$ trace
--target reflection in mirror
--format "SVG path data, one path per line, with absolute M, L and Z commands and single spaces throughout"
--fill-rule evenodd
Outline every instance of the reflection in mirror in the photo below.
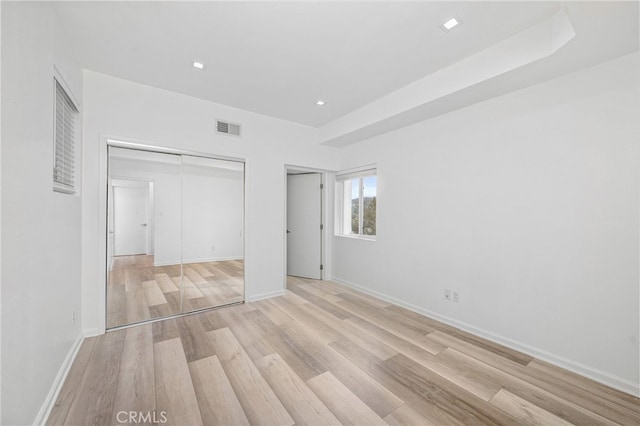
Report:
M 244 164 L 238 162 L 187 156 L 183 156 L 182 170 L 183 194 L 183 281 L 184 290 L 183 312 L 187 312 L 244 301 L 244 262 L 243 229 L 244 207 Z
M 181 156 L 109 147 L 108 231 L 107 264 L 107 329 L 157 318 L 182 313 L 180 232 L 181 214 Z
M 108 229 L 107 266 L 107 328 L 111 328 L 237 302 L 244 301 L 244 247 L 243 243 L 244 203 L 244 164 L 239 162 L 109 147 Z

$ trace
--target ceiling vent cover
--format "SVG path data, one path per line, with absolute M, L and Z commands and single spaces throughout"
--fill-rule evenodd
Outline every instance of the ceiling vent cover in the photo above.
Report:
M 241 124 L 234 123 L 228 122 L 221 120 L 216 120 L 216 129 L 217 133 L 240 137 L 241 135 Z

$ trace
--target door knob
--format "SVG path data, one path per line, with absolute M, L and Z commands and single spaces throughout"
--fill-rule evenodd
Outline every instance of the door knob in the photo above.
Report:
M 292 233 L 291 232 L 291 231 L 287 229 L 286 232 L 288 234 Z

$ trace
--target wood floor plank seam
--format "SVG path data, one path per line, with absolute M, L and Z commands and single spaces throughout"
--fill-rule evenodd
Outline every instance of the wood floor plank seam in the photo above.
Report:
M 113 414 L 113 408 L 117 386 L 125 337 L 124 332 L 116 334 L 108 334 L 98 337 L 91 356 L 80 381 L 76 386 L 78 387 L 64 424 L 76 425 L 81 424 L 110 424 Z
M 577 387 L 571 386 L 552 376 L 535 373 L 518 363 L 510 359 L 498 356 L 494 353 L 465 341 L 460 340 L 455 337 L 437 331 L 427 336 L 481 361 L 492 366 L 503 373 L 515 377 L 568 401 L 580 406 L 589 407 L 591 411 L 597 412 L 601 416 L 622 424 L 630 424 L 635 425 L 640 424 L 640 415 L 633 411 L 617 403 L 600 398 Z
M 255 361 L 256 365 L 262 371 L 263 375 L 269 383 L 280 400 L 287 409 L 295 422 L 299 425 L 305 424 L 312 425 L 340 425 L 339 421 L 329 409 L 322 403 L 318 397 L 307 385 L 286 363 L 277 353 L 263 357 Z
M 496 381 L 502 385 L 501 391 L 509 391 L 517 396 L 536 404 L 542 408 L 556 415 L 560 418 L 578 424 L 608 425 L 615 424 L 610 420 L 598 415 L 587 409 L 576 405 L 570 402 L 525 381 L 507 374 L 489 365 L 457 352 L 455 349 L 449 348 L 444 352 L 459 354 L 456 356 L 468 358 L 469 362 L 478 364 L 480 368 L 488 370 L 490 375 L 496 379 Z
M 252 424 L 258 424 L 262 422 L 266 424 L 275 424 L 285 426 L 294 424 L 293 420 L 276 395 L 239 343 L 229 328 L 225 328 L 208 332 L 213 340 L 224 370 L 240 402 L 245 413 Z
M 154 266 L 154 255 L 115 256 L 108 275 L 107 292 L 107 329 L 138 323 L 188 312 L 240 302 L 244 300 L 243 260 L 230 260 L 196 263 L 189 263 L 181 265 Z
M 250 424 L 226 374 L 217 356 L 213 355 L 189 363 L 189 368 L 194 385 L 198 402 L 204 423 L 208 425 L 236 425 L 241 426 Z
M 608 400 L 614 404 L 622 405 L 640 415 L 640 404 L 637 403 L 637 398 L 602 384 L 588 380 L 577 374 L 552 365 L 537 359 L 534 359 L 527 364 L 527 368 L 540 372 L 544 371 L 547 375 L 551 375 L 571 386 L 575 386 L 593 393 L 597 393 L 598 396 Z
M 75 382 L 80 381 L 84 375 L 96 343 L 97 337 L 91 337 L 84 340 L 78 353 L 72 365 L 55 403 L 46 425 L 64 424 L 77 393 L 78 389 Z
M 290 277 L 285 295 L 253 303 L 241 304 L 115 331 L 84 341 L 46 423 L 50 425 L 120 425 L 118 411 L 165 414 L 170 425 L 285 425 L 382 424 L 410 426 L 487 424 L 494 425 L 640 425 L 640 399 L 531 357 L 337 283 Z M 114 315 L 138 315 L 133 309 L 142 306 L 152 314 L 169 312 L 181 300 L 172 279 L 178 270 L 167 266 L 151 272 L 148 258 L 141 266 L 128 259 L 130 269 L 115 271 L 114 299 L 128 303 L 128 308 L 109 311 Z M 204 263 L 195 265 L 185 276 L 190 295 L 232 296 L 238 265 L 230 264 L 216 270 Z M 194 307 L 201 302 L 199 297 L 187 298 Z M 206 287 L 217 278 L 218 288 Z

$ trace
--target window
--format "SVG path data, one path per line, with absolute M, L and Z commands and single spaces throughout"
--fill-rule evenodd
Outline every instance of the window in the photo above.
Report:
M 77 108 L 67 93 L 56 79 L 54 79 L 55 87 L 54 151 L 53 176 L 53 191 L 71 194 L 75 192 L 75 164 L 76 156 L 75 152 L 76 144 L 76 132 L 75 128 L 78 112 Z
M 364 238 L 373 238 L 376 236 L 377 184 L 377 174 L 375 169 L 370 169 L 358 172 L 340 175 L 337 176 L 336 198 L 337 214 L 337 233 L 340 235 L 361 237 Z

